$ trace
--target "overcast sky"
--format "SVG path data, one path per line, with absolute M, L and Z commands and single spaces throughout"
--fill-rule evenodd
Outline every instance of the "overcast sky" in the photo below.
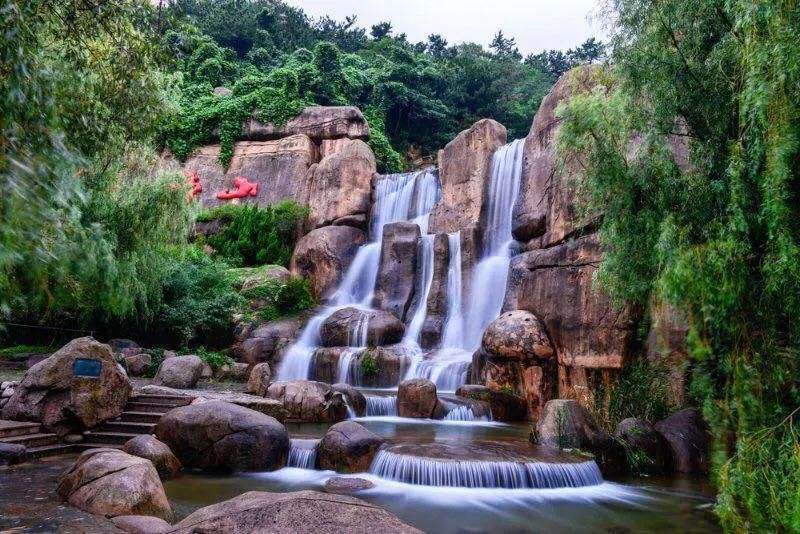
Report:
M 545 49 L 568 49 L 593 36 L 602 39 L 604 34 L 602 20 L 598 18 L 598 0 L 286 0 L 289 4 L 301 7 L 312 17 L 327 15 L 339 20 L 352 13 L 358 16 L 358 25 L 367 28 L 380 21 L 391 21 L 396 34 L 405 32 L 411 42 L 424 41 L 430 33 L 440 33 L 451 45 L 468 41 L 487 45 L 498 29 L 502 29 L 506 35 L 514 37 L 523 55 Z

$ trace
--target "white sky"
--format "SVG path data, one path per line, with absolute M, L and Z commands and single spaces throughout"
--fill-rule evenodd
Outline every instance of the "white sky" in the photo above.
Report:
M 391 21 L 395 33 L 405 32 L 411 42 L 425 41 L 430 33 L 440 33 L 451 45 L 463 42 L 476 42 L 487 46 L 498 29 L 502 29 L 505 35 L 514 37 L 523 55 L 545 49 L 566 49 L 582 43 L 589 37 L 604 37 L 602 18 L 598 17 L 599 5 L 598 0 L 312 0 L 284 0 L 289 4 L 303 8 L 314 19 L 327 14 L 338 21 L 351 14 L 358 15 L 357 24 L 369 30 L 370 26 L 382 21 Z

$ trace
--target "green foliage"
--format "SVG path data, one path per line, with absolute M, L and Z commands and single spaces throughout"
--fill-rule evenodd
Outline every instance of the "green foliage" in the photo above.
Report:
M 370 351 L 366 351 L 364 355 L 362 356 L 360 364 L 361 366 L 361 372 L 364 377 L 373 377 L 377 375 L 379 371 L 376 361 Z
M 51 347 L 44 345 L 16 344 L 16 345 L 0 348 L 0 360 L 13 361 L 22 361 L 28 358 L 31 353 L 46 353 L 52 351 Z
M 299 225 L 308 214 L 308 209 L 291 201 L 287 200 L 264 208 L 253 205 L 225 205 L 211 210 L 202 216 L 203 220 L 220 219 L 224 225 L 221 231 L 208 237 L 206 241 L 215 250 L 217 254 L 233 265 L 251 266 L 269 264 L 288 266 L 293 251 Z
M 304 278 L 293 277 L 286 282 L 272 281 L 241 292 L 242 296 L 249 301 L 257 301 L 259 309 L 257 314 L 260 319 L 270 321 L 296 315 L 301 312 L 309 309 L 316 305 L 316 300 L 313 295 L 309 282 Z
M 800 12 L 792 1 L 670 1 L 616 0 L 614 4 L 619 14 L 613 57 L 618 85 L 604 83 L 593 92 L 574 99 L 562 110 L 561 150 L 582 152 L 588 170 L 584 189 L 590 208 L 604 213 L 601 231 L 607 251 L 599 279 L 618 300 L 645 306 L 652 295 L 673 305 L 688 318 L 693 396 L 699 400 L 715 437 L 714 471 L 719 490 L 717 510 L 724 528 L 734 531 L 800 531 L 800 431 L 797 424 L 800 402 L 800 244 L 800 225 L 795 213 L 800 202 L 800 112 L 796 94 L 800 79 Z M 688 149 L 690 160 L 678 168 L 671 152 L 682 143 Z M 630 151 L 629 138 L 638 133 L 637 151 Z
M 194 352 L 206 363 L 214 370 L 220 369 L 220 368 L 233 365 L 234 360 L 222 352 L 208 350 L 204 347 L 200 345 Z

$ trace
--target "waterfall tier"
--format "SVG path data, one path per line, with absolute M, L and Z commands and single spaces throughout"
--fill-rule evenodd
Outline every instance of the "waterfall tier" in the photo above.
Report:
M 306 469 L 315 469 L 317 451 L 316 447 L 319 442 L 317 439 L 296 439 L 291 439 L 291 444 L 287 461 L 287 466 Z

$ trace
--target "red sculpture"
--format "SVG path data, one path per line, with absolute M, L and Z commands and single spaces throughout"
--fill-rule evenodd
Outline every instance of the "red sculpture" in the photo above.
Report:
M 216 194 L 217 199 L 224 200 L 238 198 L 242 198 L 248 196 L 256 197 L 258 189 L 258 182 L 252 183 L 245 178 L 239 177 L 233 179 L 234 190 L 227 189 Z
M 200 195 L 203 190 L 199 175 L 196 171 L 192 171 L 190 174 L 186 175 L 187 179 L 187 183 L 191 186 L 191 188 L 188 194 L 188 199 L 191 200 Z

